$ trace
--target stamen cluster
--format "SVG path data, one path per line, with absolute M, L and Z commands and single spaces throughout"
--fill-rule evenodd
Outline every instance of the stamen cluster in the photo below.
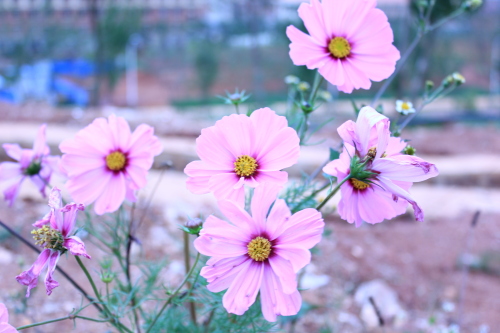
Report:
M 248 243 L 247 247 L 248 249 L 248 254 L 252 259 L 256 261 L 261 262 L 267 259 L 271 253 L 272 247 L 270 241 L 264 237 L 258 236 Z
M 30 231 L 35 241 L 35 244 L 40 246 L 46 249 L 51 249 L 65 252 L 67 249 L 63 246 L 64 238 L 60 231 L 52 229 L 49 225 L 45 225 L 41 228 Z
M 238 157 L 236 161 L 234 163 L 234 170 L 236 174 L 240 177 L 248 177 L 253 176 L 258 166 L 257 161 L 253 158 L 247 155 L 243 155 L 239 157 Z

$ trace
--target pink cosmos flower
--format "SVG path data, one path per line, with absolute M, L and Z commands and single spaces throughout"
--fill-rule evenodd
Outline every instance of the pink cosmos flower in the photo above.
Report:
M 154 157 L 160 154 L 162 150 L 161 143 L 154 134 L 154 128 L 141 123 L 132 134 L 128 124 L 123 118 L 110 115 L 108 119 L 102 118 L 97 118 L 89 125 L 77 133 L 74 139 L 70 139 L 61 143 L 59 147 L 64 154 L 61 161 L 61 167 L 67 174 L 69 178 L 66 187 L 74 199 L 86 205 L 95 202 L 95 211 L 98 215 L 116 211 L 126 198 L 131 201 L 136 201 L 135 191 L 145 186 L 147 182 L 147 173 L 153 163 Z
M 295 65 L 306 65 L 308 69 L 318 69 L 320 74 L 332 84 L 337 86 L 340 91 L 350 93 L 355 89 L 370 89 L 371 81 L 380 81 L 389 77 L 395 71 L 395 63 L 400 57 L 399 51 L 392 45 L 393 39 L 393 33 L 388 22 L 387 16 L 379 9 L 375 8 L 377 0 L 325 0 L 321 3 L 317 0 L 311 0 L 311 3 L 302 3 L 298 10 L 299 15 L 303 21 L 310 35 L 304 33 L 293 26 L 288 27 L 286 33 L 291 41 L 290 48 L 290 57 Z
M 17 196 L 22 182 L 28 177 L 37 187 L 45 198 L 45 186 L 49 184 L 52 173 L 59 170 L 58 166 L 59 160 L 59 156 L 50 156 L 50 149 L 46 143 L 46 123 L 40 126 L 32 149 L 23 149 L 17 144 L 2 144 L 8 156 L 18 162 L 4 162 L 0 163 L 0 182 L 6 183 L 7 187 L 3 193 L 6 200 L 11 207 Z
M 438 175 L 438 171 L 435 165 L 415 156 L 401 154 L 406 144 L 398 138 L 390 137 L 389 127 L 390 123 L 388 119 L 370 107 L 365 107 L 360 110 L 356 124 L 352 121 L 347 121 L 338 128 L 338 133 L 344 141 L 344 149 L 339 159 L 332 161 L 323 168 L 324 173 L 337 177 L 338 183 L 351 173 L 351 158 L 358 158 L 360 164 L 366 163 L 364 169 L 371 174 L 365 178 L 360 178 L 355 175 L 341 186 L 341 199 L 338 206 L 340 217 L 359 227 L 363 221 L 374 224 L 404 213 L 409 202 L 413 207 L 416 220 L 423 221 L 424 213 L 408 192 L 413 182 L 422 181 Z
M 89 259 L 91 258 L 86 252 L 84 243 L 78 236 L 71 236 L 75 225 L 77 211 L 85 209 L 83 205 L 74 203 L 68 204 L 62 207 L 62 202 L 60 190 L 54 187 L 51 192 L 49 198 L 49 203 L 50 211 L 45 217 L 33 224 L 37 228 L 31 232 L 38 245 L 44 248 L 35 262 L 29 270 L 23 272 L 15 278 L 18 282 L 28 287 L 26 297 L 30 297 L 30 290 L 36 286 L 38 278 L 45 266 L 48 266 L 45 282 L 47 295 L 51 294 L 53 289 L 59 286 L 59 283 L 53 279 L 53 274 L 60 256 L 67 251 L 74 255 L 83 256 Z
M 3 303 L 0 303 L 0 333 L 16 333 L 18 332 L 14 327 L 9 324 L 8 323 L 8 311 L 6 307 Z
M 251 205 L 252 217 L 234 201 L 224 200 L 218 202 L 221 212 L 229 219 L 229 223 L 210 215 L 204 224 L 199 237 L 195 240 L 194 245 L 199 252 L 211 257 L 201 271 L 201 275 L 207 279 L 209 291 L 218 292 L 228 289 L 223 298 L 223 305 L 228 312 L 241 315 L 253 304 L 260 289 L 262 312 L 267 321 L 275 321 L 277 315 L 296 315 L 301 307 L 301 297 L 297 289 L 296 273 L 310 262 L 311 255 L 309 250 L 320 241 L 324 225 L 321 215 L 316 209 L 305 209 L 292 215 L 284 200 L 276 198 L 280 187 L 267 183 L 256 188 Z
M 229 199 L 244 203 L 244 185 L 254 188 L 263 182 L 270 182 L 280 186 L 288 180 L 288 173 L 279 170 L 289 167 L 297 162 L 299 154 L 299 138 L 294 130 L 289 127 L 285 117 L 276 115 L 270 108 L 262 108 L 253 112 L 250 117 L 243 115 L 233 115 L 224 117 L 213 126 L 202 130 L 201 134 L 197 139 L 197 152 L 201 160 L 190 162 L 183 171 L 190 177 L 187 181 L 187 187 L 192 193 L 199 194 L 213 192 L 217 199 Z

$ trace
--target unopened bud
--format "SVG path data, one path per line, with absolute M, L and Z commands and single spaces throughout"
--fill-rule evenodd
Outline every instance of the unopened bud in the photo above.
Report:
M 465 10 L 470 11 L 471 11 L 478 9 L 481 5 L 482 7 L 483 1 L 481 0 L 467 0 L 463 5 Z
M 183 226 L 180 226 L 182 230 L 190 234 L 196 235 L 200 235 L 199 234 L 203 226 L 203 221 L 199 218 L 189 218 L 184 224 Z
M 448 75 L 443 81 L 442 84 L 444 88 L 447 88 L 453 84 L 454 84 L 455 80 L 452 75 Z
M 408 155 L 415 155 L 416 153 L 416 149 L 413 147 L 409 145 L 408 145 L 404 148 L 403 153 L 403 154 Z
M 320 90 L 318 93 L 318 97 L 326 102 L 330 102 L 332 100 L 332 96 L 331 93 L 325 90 Z
M 310 89 L 310 84 L 304 81 L 303 81 L 298 84 L 298 88 L 299 90 L 304 92 Z
M 303 101 L 300 105 L 303 112 L 307 114 L 312 112 L 313 110 L 314 112 L 314 109 L 307 101 Z
M 465 77 L 459 73 L 457 72 L 456 72 L 452 74 L 452 76 L 454 80 L 457 85 L 458 86 L 465 83 L 466 81 Z
M 102 282 L 107 284 L 111 283 L 114 279 L 115 277 L 115 273 L 111 272 L 103 272 L 100 277 Z
M 425 83 L 425 87 L 426 91 L 429 91 L 434 88 L 434 82 L 430 80 L 427 80 Z
M 297 76 L 291 75 L 289 75 L 285 77 L 284 82 L 288 85 L 295 85 L 299 84 L 300 80 Z

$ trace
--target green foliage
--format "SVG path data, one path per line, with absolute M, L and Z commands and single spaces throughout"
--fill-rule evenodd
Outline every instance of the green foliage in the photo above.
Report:
M 195 53 L 194 66 L 196 70 L 197 78 L 197 82 L 198 86 L 201 91 L 203 96 L 206 98 L 209 96 L 210 89 L 214 84 L 218 74 L 218 70 L 219 66 L 218 58 L 216 50 L 218 45 L 207 41 L 199 41 L 195 46 Z

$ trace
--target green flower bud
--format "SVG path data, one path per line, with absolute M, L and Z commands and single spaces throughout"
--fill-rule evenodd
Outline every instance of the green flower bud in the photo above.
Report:
M 481 6 L 482 6 L 483 2 L 482 0 L 468 0 L 470 1 L 466 1 L 463 5 L 465 10 L 469 11 L 473 11 L 477 9 Z
M 403 154 L 410 155 L 415 155 L 416 153 L 416 149 L 413 147 L 409 145 L 408 145 L 404 148 L 403 153 Z

